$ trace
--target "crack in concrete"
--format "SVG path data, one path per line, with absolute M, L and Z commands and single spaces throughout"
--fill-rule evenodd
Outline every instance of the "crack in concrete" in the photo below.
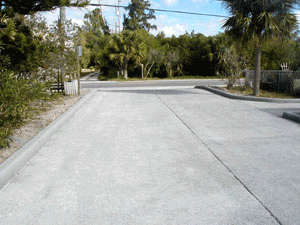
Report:
M 168 108 L 168 110 L 172 112 L 187 129 L 202 143 L 217 160 L 217 161 L 223 165 L 226 169 L 234 178 L 236 180 L 245 188 L 247 192 L 255 198 L 265 209 L 271 216 L 279 225 L 283 225 L 282 223 L 276 215 L 259 199 L 247 186 L 243 183 L 241 179 L 239 179 L 235 173 L 226 165 L 202 139 L 189 127 L 189 125 L 184 122 L 175 111 L 173 111 L 171 107 L 156 93 L 157 98 Z

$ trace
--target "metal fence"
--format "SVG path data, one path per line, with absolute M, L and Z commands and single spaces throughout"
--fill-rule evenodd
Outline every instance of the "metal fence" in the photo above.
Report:
M 261 73 L 261 84 L 260 82 L 261 89 L 273 91 L 281 92 L 293 95 L 300 95 L 300 71 L 287 71 L 273 70 L 275 71 L 267 70 L 262 70 Z M 245 71 L 245 85 L 249 87 L 253 87 L 254 81 L 254 71 L 252 70 L 249 70 Z

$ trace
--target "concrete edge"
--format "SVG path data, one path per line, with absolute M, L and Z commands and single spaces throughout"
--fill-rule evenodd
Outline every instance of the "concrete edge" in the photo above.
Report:
M 284 118 L 291 120 L 295 122 L 300 123 L 300 115 L 295 112 L 284 112 L 282 116 Z
M 101 92 L 104 91 L 134 91 L 151 90 L 163 90 L 180 89 L 192 89 L 196 87 L 193 85 L 189 85 L 187 86 L 151 86 L 133 87 L 120 87 L 102 88 L 97 88 L 97 91 Z
M 89 93 L 84 96 L 76 103 L 70 107 L 67 111 L 62 114 L 45 128 L 42 130 L 35 136 L 5 161 L 0 165 L 0 191 L 4 187 L 7 182 L 19 171 L 24 167 L 26 163 L 30 160 L 58 129 L 59 129 L 64 125 L 65 121 L 69 120 L 82 105 L 86 103 L 91 96 L 97 91 L 92 89 Z
M 276 98 L 278 99 L 272 98 L 266 98 L 251 96 L 245 96 L 237 95 L 225 92 L 211 87 L 205 86 L 195 86 L 195 88 L 201 89 L 212 92 L 213 93 L 232 99 L 250 101 L 256 101 L 265 102 L 284 103 L 300 103 L 300 99 L 288 99 Z

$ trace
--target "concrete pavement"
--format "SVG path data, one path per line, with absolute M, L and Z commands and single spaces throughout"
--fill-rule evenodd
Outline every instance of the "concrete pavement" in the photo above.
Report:
M 64 123 L 28 162 L 23 169 L 0 190 L 0 224 L 298 224 L 300 220 L 300 179 L 299 175 L 300 169 L 300 125 L 279 117 L 273 113 L 275 109 L 286 108 L 299 108 L 298 104 L 249 102 L 228 99 L 200 89 L 185 88 L 168 90 L 104 90 L 93 93 L 70 118 L 65 119 Z
M 158 87 L 171 87 L 171 88 L 175 86 L 189 86 L 191 87 L 203 85 L 222 85 L 226 84 L 226 81 L 221 79 L 188 79 L 160 80 L 148 80 L 126 81 L 104 81 L 86 80 L 82 79 L 81 84 L 82 88 L 93 88 L 97 89 L 102 88 L 100 89 L 106 88 L 104 89 L 111 88 L 125 88 L 140 87 L 138 88 L 146 87 L 150 88 L 153 87 L 157 88 Z

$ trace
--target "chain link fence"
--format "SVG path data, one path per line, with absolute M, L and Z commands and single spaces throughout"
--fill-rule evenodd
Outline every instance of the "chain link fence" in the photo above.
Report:
M 300 96 L 300 71 L 289 71 L 273 70 L 275 71 L 269 70 L 262 70 L 261 73 L 261 81 L 260 85 L 261 89 L 266 90 L 280 92 L 297 96 Z M 245 86 L 253 88 L 254 80 L 254 71 L 252 70 L 246 70 L 245 73 Z

